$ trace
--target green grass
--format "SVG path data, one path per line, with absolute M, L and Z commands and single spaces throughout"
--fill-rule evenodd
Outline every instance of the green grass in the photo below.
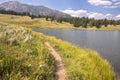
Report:
M 30 29 L 25 29 L 21 27 L 15 27 L 12 25 L 8 25 L 10 26 L 4 26 L 0 27 L 0 35 L 2 34 L 2 36 L 0 36 L 0 76 L 0 80 L 54 80 L 54 72 L 55 68 L 54 67 L 55 61 L 53 57 L 51 56 L 49 51 L 45 45 L 43 43 L 42 39 L 38 36 L 34 35 Z M 31 38 L 27 38 L 30 36 L 32 36 L 32 41 Z
M 19 27 L 22 26 L 27 26 L 27 27 L 31 25 L 33 26 L 32 22 L 37 19 L 32 20 L 27 17 L 13 16 L 15 17 L 14 19 L 16 20 L 11 19 L 10 15 L 4 15 L 0 16 L 1 21 L 0 24 L 0 80 L 54 80 L 54 76 L 55 66 L 54 68 L 55 62 L 53 56 L 51 56 L 49 51 L 47 47 L 44 44 L 44 42 L 48 41 L 56 50 L 60 55 L 62 58 L 65 65 L 65 68 L 67 71 L 68 80 L 115 80 L 115 74 L 112 68 L 108 62 L 104 59 L 100 57 L 100 56 L 97 52 L 89 50 L 90 49 L 82 49 L 74 46 L 67 42 L 57 39 L 53 37 L 47 36 L 40 33 L 33 32 L 31 29 L 27 28 Z M 13 25 L 8 25 L 11 24 L 15 24 L 15 26 Z M 33 24 L 36 25 L 36 24 L 37 23 Z
M 83 49 L 73 46 L 69 43 L 59 40 L 53 37 L 46 36 L 42 34 L 40 34 L 44 40 L 50 42 L 50 43 L 56 50 L 60 55 L 62 58 L 65 65 L 65 67 L 67 71 L 68 76 L 68 80 L 113 80 L 115 79 L 115 75 L 112 69 L 112 68 L 106 60 L 100 57 L 97 52 L 86 49 Z

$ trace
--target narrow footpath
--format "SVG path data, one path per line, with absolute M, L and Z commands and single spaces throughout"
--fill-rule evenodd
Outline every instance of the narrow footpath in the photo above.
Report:
M 47 42 L 45 42 L 45 44 L 48 48 L 49 49 L 51 54 L 52 54 L 55 59 L 55 63 L 56 61 L 55 66 L 56 70 L 55 68 L 56 71 L 55 72 L 55 80 L 66 80 L 66 71 L 64 67 L 64 65 L 60 56 L 51 45 Z

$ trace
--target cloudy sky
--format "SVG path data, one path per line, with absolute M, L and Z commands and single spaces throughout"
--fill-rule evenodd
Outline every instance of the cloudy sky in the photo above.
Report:
M 81 17 L 85 16 L 86 17 L 100 19 L 104 18 L 113 19 L 120 19 L 120 0 L 17 0 L 20 2 L 29 4 L 34 5 L 43 5 L 47 7 L 61 11 L 71 15 L 72 16 L 77 17 Z M 8 1 L 11 1 L 9 0 L 0 0 L 0 3 Z

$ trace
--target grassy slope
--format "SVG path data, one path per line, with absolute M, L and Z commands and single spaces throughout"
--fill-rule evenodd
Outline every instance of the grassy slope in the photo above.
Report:
M 12 25 L 6 26 L 6 25 L 4 26 L 0 26 L 0 80 L 54 80 L 54 63 L 54 58 L 50 55 L 49 51 L 44 44 L 42 39 L 41 36 L 37 36 L 30 31 L 32 30 L 25 28 L 27 29 L 25 29 L 21 27 L 15 27 Z
M 54 80 L 54 60 L 52 56 L 50 54 L 47 48 L 44 44 L 44 42 L 49 41 L 52 45 L 61 56 L 64 62 L 68 75 L 68 80 L 114 80 L 114 73 L 111 68 L 111 67 L 107 61 L 102 59 L 96 52 L 90 50 L 82 49 L 75 47 L 70 44 L 66 42 L 64 42 L 53 37 L 46 36 L 40 33 L 33 32 L 29 29 L 20 27 L 16 27 L 6 26 L 7 25 L 0 27 L 0 71 L 0 79 L 7 80 L 11 79 L 12 80 L 18 80 L 22 79 L 22 80 L 26 79 L 33 80 Z M 9 35 L 5 35 L 8 34 L 9 32 Z M 32 38 L 30 37 L 31 35 L 32 37 Z
M 46 40 L 52 44 L 52 45 L 61 56 L 63 60 L 64 64 L 65 62 L 65 67 L 67 70 L 69 80 L 114 80 L 114 72 L 113 72 L 111 67 L 108 62 L 100 57 L 97 52 L 85 49 L 78 48 L 66 42 L 64 42 L 53 37 L 48 37 L 50 36 L 46 37 L 46 36 L 41 34 L 41 36 L 43 36 Z
M 51 22 L 52 21 L 46 21 L 45 18 L 38 18 L 32 19 L 29 17 L 25 16 L 21 16 L 7 15 L 0 14 L 0 21 L 1 25 L 3 23 L 8 23 L 20 26 L 28 27 L 32 27 L 45 28 L 59 28 L 57 29 L 66 28 L 72 28 L 73 25 L 72 25 L 68 23 L 63 22 L 62 24 L 59 23 L 55 21 Z
M 51 22 L 52 21 L 46 21 L 45 18 L 39 18 L 31 19 L 30 17 L 24 16 L 20 16 L 8 15 L 0 14 L 0 24 L 4 23 L 8 23 L 13 24 L 19 26 L 30 27 L 45 28 L 60 29 L 83 29 L 85 28 L 78 27 L 80 28 L 76 28 L 72 26 L 74 25 L 65 22 L 61 23 L 59 23 L 55 21 Z M 91 28 L 87 28 L 87 30 L 119 30 L 120 32 L 120 25 L 114 26 L 109 25 L 108 27 L 104 27 L 104 25 L 102 28 L 98 29 L 95 27 Z M 85 29 L 86 30 L 86 27 Z
M 90 50 L 80 49 L 80 48 L 75 47 L 70 44 L 66 42 L 64 42 L 53 37 L 46 36 L 42 34 L 38 34 L 39 33 L 31 32 L 31 30 L 25 28 L 26 31 L 28 32 L 25 34 L 30 35 L 33 37 L 33 40 L 30 43 L 24 43 L 25 40 L 21 41 L 21 38 L 20 41 L 18 39 L 19 44 L 11 45 L 12 43 L 9 42 L 9 40 L 11 40 L 11 37 L 1 34 L 4 30 L 0 31 L 0 56 L 2 56 L 2 57 L 0 57 L 0 79 L 4 79 L 4 80 L 7 80 L 11 78 L 13 80 L 23 79 L 30 79 L 30 80 L 34 80 L 36 78 L 36 80 L 37 80 L 37 78 L 42 79 L 45 78 L 46 76 L 47 80 L 53 80 L 54 78 L 53 72 L 54 72 L 54 60 L 53 57 L 49 53 L 48 49 L 46 47 L 44 44 L 45 41 L 47 41 L 50 42 L 52 45 L 60 54 L 65 64 L 65 67 L 67 70 L 69 80 L 114 80 L 114 72 L 112 71 L 111 67 L 109 64 L 106 60 L 104 60 L 95 52 Z M 48 28 L 48 22 L 50 26 L 52 26 L 55 25 L 56 22 L 54 22 L 51 24 L 51 22 L 50 21 L 45 21 L 44 19 L 34 19 L 34 20 L 32 20 L 29 17 L 20 17 L 20 16 L 16 16 L 12 17 L 10 15 L 0 15 L 0 25 L 4 25 L 4 27 L 9 24 L 6 24 L 4 25 L 4 23 L 14 24 L 18 26 L 25 26 L 26 27 L 35 25 L 36 27 L 39 27 L 40 25 L 46 25 L 45 28 Z M 14 38 L 19 33 L 21 35 L 22 33 L 20 33 L 18 32 L 18 33 L 15 33 L 15 36 L 14 33 L 11 33 L 12 38 Z M 65 24 L 61 24 L 59 26 L 64 26 L 66 24 L 66 25 L 69 25 L 66 23 Z M 42 22 L 43 21 L 43 23 L 39 24 L 39 22 L 37 22 L 38 21 Z M 15 27 L 15 30 L 19 29 L 18 27 Z M 56 28 L 56 26 L 53 27 L 51 28 Z M 26 39 L 27 37 L 24 37 L 24 39 Z M 68 28 L 68 27 L 64 27 L 64 28 Z M 63 27 L 60 27 L 60 28 L 63 28 Z M 12 29 L 9 29 L 11 31 Z M 16 32 L 16 31 L 13 31 L 13 32 Z M 8 40 L 7 42 L 5 40 Z M 44 22 L 46 22 L 45 24 Z M 5 32 L 4 34 L 6 34 Z M 13 34 L 14 36 L 12 36 Z M 46 67 L 46 65 L 48 66 Z M 47 23 L 47 25 L 46 24 Z M 16 43 L 16 41 L 15 42 Z

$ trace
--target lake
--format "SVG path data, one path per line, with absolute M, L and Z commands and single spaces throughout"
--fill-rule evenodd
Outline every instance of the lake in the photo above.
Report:
M 59 30 L 45 29 L 32 29 L 37 32 L 41 32 L 47 35 L 54 36 L 57 38 L 61 39 L 65 41 L 67 41 L 71 43 L 76 46 L 83 48 L 89 48 L 89 49 L 97 51 L 101 56 L 109 61 L 109 62 L 113 67 L 116 73 L 118 73 L 120 76 L 120 32 L 118 31 L 98 31 L 82 30 L 75 30 L 69 29 L 61 30 L 63 29 Z

